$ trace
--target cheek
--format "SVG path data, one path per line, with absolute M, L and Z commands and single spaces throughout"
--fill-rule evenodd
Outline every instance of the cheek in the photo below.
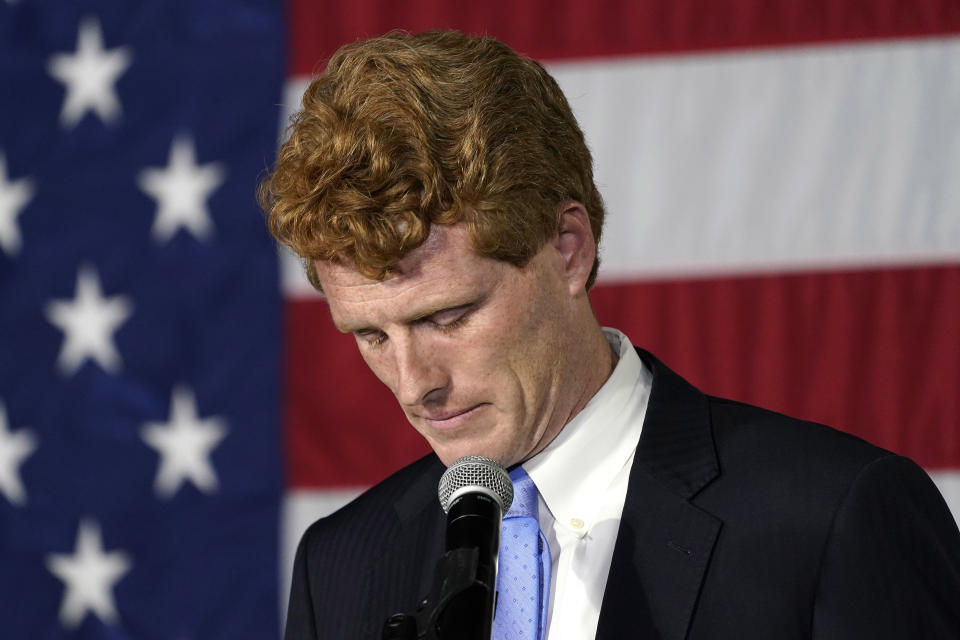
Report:
M 460 369 L 478 383 L 498 389 L 500 394 L 507 394 L 510 398 L 500 398 L 514 404 L 530 404 L 536 402 L 549 378 L 556 352 L 550 347 L 552 328 L 537 320 L 534 313 L 504 314 L 501 320 L 479 344 L 479 348 L 471 350 L 471 357 L 463 359 L 464 366 Z
M 566 349 L 560 338 L 561 332 L 559 325 L 557 311 L 544 305 L 541 299 L 530 307 L 530 312 L 517 319 L 516 339 L 510 351 L 511 366 L 529 402 L 540 404 L 563 369 L 561 365 Z

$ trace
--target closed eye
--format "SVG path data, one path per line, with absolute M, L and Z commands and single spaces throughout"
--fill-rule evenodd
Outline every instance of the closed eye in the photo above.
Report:
M 440 310 L 411 321 L 413 325 L 419 325 L 429 327 L 444 332 L 451 331 L 463 325 L 469 317 L 480 305 L 477 301 Z M 390 337 L 383 331 L 373 327 L 357 329 L 352 331 L 358 342 L 370 347 L 376 347 L 381 345 Z
M 354 332 L 355 337 L 359 340 L 370 346 L 379 346 L 387 339 L 387 335 L 383 331 L 375 330 L 362 330 Z
M 438 329 L 445 331 L 454 329 L 462 325 L 466 320 L 475 307 L 473 303 L 438 311 L 429 315 L 423 321 Z

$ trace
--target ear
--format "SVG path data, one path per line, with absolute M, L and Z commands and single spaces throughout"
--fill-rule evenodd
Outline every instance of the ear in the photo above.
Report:
M 586 208 L 578 201 L 565 201 L 560 204 L 560 217 L 556 247 L 563 259 L 564 276 L 567 282 L 568 291 L 574 296 L 585 292 L 586 285 L 596 257 L 596 245 Z

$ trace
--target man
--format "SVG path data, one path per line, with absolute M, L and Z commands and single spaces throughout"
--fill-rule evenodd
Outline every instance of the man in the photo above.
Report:
M 548 638 L 960 638 L 960 533 L 934 486 L 914 463 L 831 429 L 702 394 L 621 333 L 598 326 L 586 292 L 594 282 L 604 212 L 581 131 L 557 85 L 541 67 L 492 39 L 435 31 L 417 36 L 395 33 L 343 47 L 309 88 L 261 196 L 273 234 L 304 258 L 308 278 L 326 297 L 335 326 L 354 336 L 363 357 L 434 451 L 307 530 L 297 553 L 286 638 L 376 638 L 389 614 L 413 611 L 430 589 L 434 564 L 442 551 L 444 520 L 435 491 L 444 466 L 469 453 L 487 456 L 528 475 L 537 489 L 537 520 L 550 553 L 543 596 L 544 624 L 535 633 Z M 497 617 L 512 606 L 501 597 Z

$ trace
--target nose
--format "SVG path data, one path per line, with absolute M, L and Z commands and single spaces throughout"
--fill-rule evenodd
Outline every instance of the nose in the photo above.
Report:
M 442 401 L 447 389 L 447 377 L 439 360 L 439 353 L 431 346 L 422 344 L 411 336 L 393 341 L 396 378 L 395 394 L 399 402 L 405 406 L 425 405 Z

